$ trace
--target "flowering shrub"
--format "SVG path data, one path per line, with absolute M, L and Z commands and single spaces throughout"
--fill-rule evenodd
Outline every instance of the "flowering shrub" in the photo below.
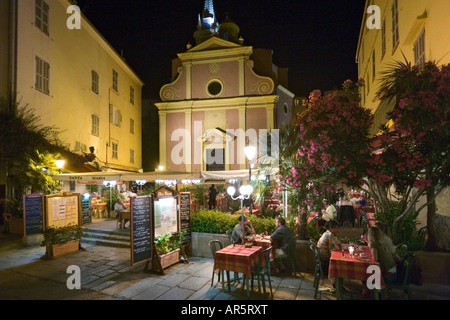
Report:
M 434 242 L 432 222 L 435 211 L 434 199 L 439 192 L 449 185 L 450 179 L 450 64 L 440 67 L 432 62 L 427 62 L 421 67 L 399 62 L 393 69 L 385 73 L 378 95 L 382 101 L 394 101 L 394 107 L 388 118 L 393 124 L 392 128 L 383 127 L 382 133 L 378 138 L 379 150 L 370 161 L 371 168 L 367 172 L 369 176 L 375 179 L 378 184 L 387 187 L 394 184 L 398 193 L 403 196 L 401 200 L 401 210 L 402 214 L 397 217 L 396 221 L 404 220 L 406 216 L 414 214 L 414 205 L 419 197 L 425 193 L 427 197 L 427 203 L 416 211 L 428 206 L 428 223 L 429 241 Z M 379 197 L 378 201 L 382 204 L 388 204 L 387 198 Z M 412 188 L 417 188 L 417 192 L 413 195 Z M 390 209 L 385 207 L 385 211 Z
M 290 157 L 290 161 L 282 161 L 282 165 L 280 179 L 282 183 L 292 189 L 303 200 L 299 205 L 304 207 L 319 203 L 326 193 L 333 192 L 336 184 L 341 181 L 350 186 L 359 186 L 363 183 L 362 179 L 370 155 L 368 133 L 373 120 L 370 110 L 362 108 L 359 103 L 358 87 L 362 85 L 362 82 L 355 83 L 348 79 L 343 85 L 343 90 L 323 94 L 318 90 L 313 91 L 304 103 L 307 108 L 298 118 L 294 131 L 296 140 L 290 143 L 297 144 L 296 154 Z
M 22 199 L 0 199 L 0 203 L 4 208 L 4 216 L 7 221 L 14 219 L 19 219 L 23 217 L 23 203 Z

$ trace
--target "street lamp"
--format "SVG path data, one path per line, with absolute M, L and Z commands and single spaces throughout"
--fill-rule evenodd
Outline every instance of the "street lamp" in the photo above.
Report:
M 61 169 L 63 168 L 65 164 L 65 160 L 55 160 L 55 164 L 58 168 L 59 169 L 59 173 L 61 173 Z
M 236 188 L 232 186 L 227 187 L 227 192 L 233 200 L 237 200 L 237 199 L 241 200 L 241 222 L 243 232 L 244 230 L 244 220 L 243 203 L 244 199 L 248 199 L 253 191 L 253 187 L 249 184 L 250 185 L 242 185 L 239 189 L 240 196 L 234 197 L 234 196 L 236 192 Z
M 63 168 L 65 164 L 65 160 L 55 160 L 55 164 L 59 170 L 59 174 L 63 173 L 62 172 L 62 168 Z M 61 191 L 63 188 L 63 181 L 59 181 L 61 182 Z
M 244 148 L 244 150 L 245 154 L 249 162 L 249 183 L 251 183 L 252 179 L 251 168 L 252 170 L 252 164 L 251 162 L 255 156 L 257 151 L 257 149 L 255 146 L 249 145 Z M 250 200 L 249 212 L 252 212 L 252 206 L 253 202 L 251 201 Z

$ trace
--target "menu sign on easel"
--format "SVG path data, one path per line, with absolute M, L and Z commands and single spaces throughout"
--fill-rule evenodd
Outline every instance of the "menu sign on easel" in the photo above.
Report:
M 180 193 L 180 206 L 179 204 L 180 212 L 180 226 L 181 232 L 184 232 L 184 236 L 182 244 L 186 245 L 191 243 L 191 209 L 190 202 L 191 196 L 189 192 L 184 192 Z
M 39 194 L 30 194 L 24 196 L 23 199 L 24 225 L 25 223 L 24 234 L 25 236 L 30 235 L 43 233 L 43 222 L 44 212 L 43 199 L 43 195 Z
M 150 196 L 140 196 L 138 197 L 132 197 L 131 200 L 131 263 L 133 265 L 152 259 L 153 240 L 152 227 L 152 202 Z

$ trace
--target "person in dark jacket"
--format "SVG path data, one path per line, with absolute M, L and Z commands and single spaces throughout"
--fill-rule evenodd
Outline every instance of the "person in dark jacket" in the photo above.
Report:
M 283 273 L 286 269 L 282 261 L 283 258 L 287 257 L 288 247 L 289 242 L 293 237 L 291 230 L 286 225 L 286 220 L 282 217 L 277 217 L 275 223 L 277 228 L 271 236 L 271 240 L 273 245 L 275 249 L 274 254 L 275 262 L 276 260 L 275 271 L 277 273 Z

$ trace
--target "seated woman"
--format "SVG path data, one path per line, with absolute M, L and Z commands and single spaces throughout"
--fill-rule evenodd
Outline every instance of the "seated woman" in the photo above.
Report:
M 341 250 L 341 244 L 339 240 L 338 240 L 336 236 L 339 231 L 340 226 L 338 222 L 334 220 L 329 220 L 326 224 L 327 231 L 323 233 L 317 244 L 318 250 L 319 248 L 322 267 L 324 274 L 328 274 L 329 265 L 331 254 L 333 250 Z

